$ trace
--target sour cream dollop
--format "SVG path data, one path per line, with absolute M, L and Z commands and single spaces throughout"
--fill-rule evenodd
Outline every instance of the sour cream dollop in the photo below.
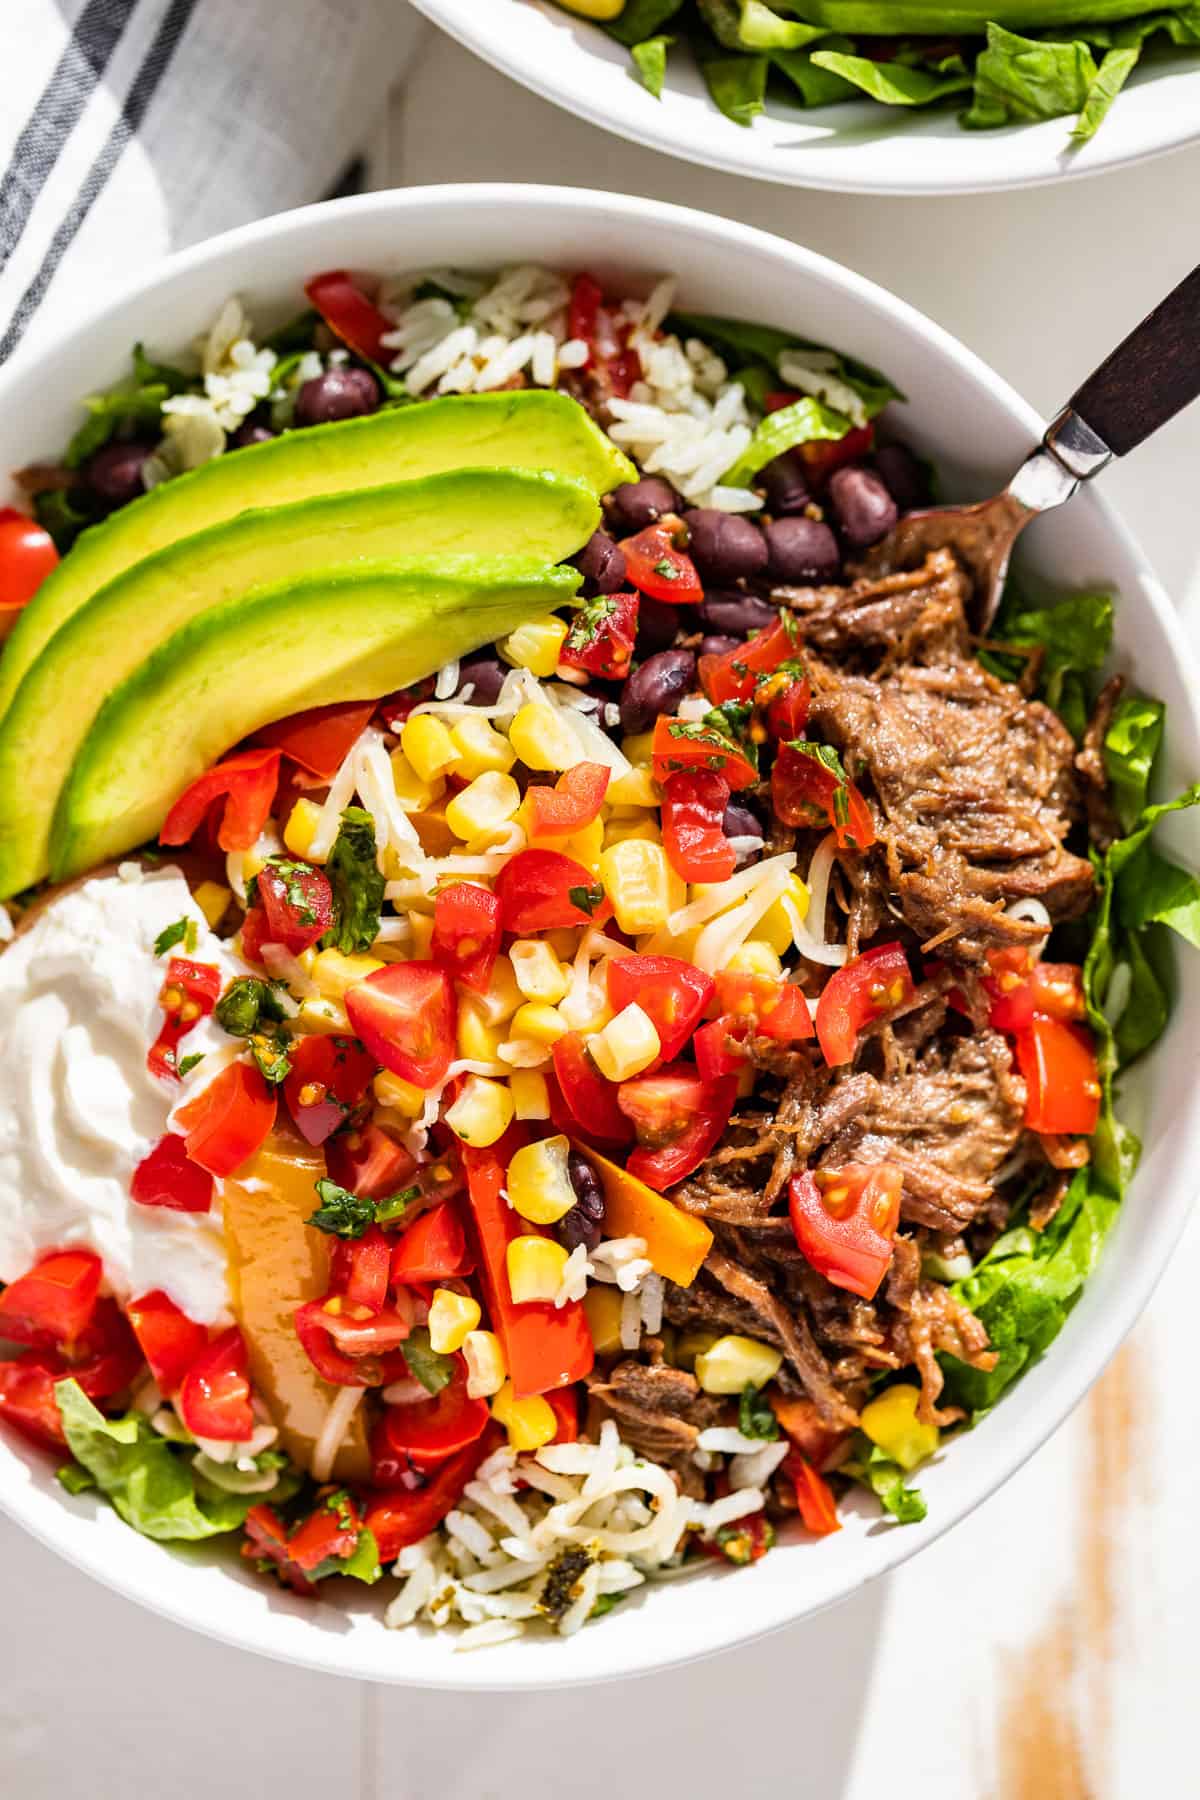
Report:
M 154 956 L 154 941 L 170 923 L 187 916 L 197 926 L 194 959 L 219 965 L 223 983 L 243 971 L 208 927 L 178 869 L 169 867 L 149 873 L 130 863 L 112 876 L 95 877 L 61 895 L 0 955 L 0 1280 L 15 1280 L 45 1249 L 88 1246 L 103 1260 L 107 1287 L 121 1300 L 160 1287 L 195 1321 L 213 1325 L 229 1318 L 229 1296 L 219 1197 L 208 1215 L 188 1214 L 140 1205 L 129 1196 L 132 1171 L 163 1134 L 180 1088 L 150 1075 L 145 1056 L 163 1021 L 158 999 L 168 958 Z M 185 1037 L 181 1052 L 205 1057 L 188 1084 L 188 1095 L 213 1077 L 228 1059 L 230 1039 L 208 1018 Z

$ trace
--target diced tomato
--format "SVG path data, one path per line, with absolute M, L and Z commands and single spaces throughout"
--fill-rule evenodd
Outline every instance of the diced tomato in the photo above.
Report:
M 1035 1016 L 1080 1024 L 1087 1016 L 1081 968 L 1073 964 L 1053 964 L 1038 962 L 1025 979 L 1008 969 L 985 978 L 984 985 L 992 1000 L 988 1019 L 993 1028 L 1013 1035 L 1027 1029 Z
M 1034 1016 L 1027 1027 L 1016 1035 L 1016 1060 L 1027 1087 L 1025 1122 L 1029 1130 L 1052 1135 L 1093 1133 L 1098 1122 L 1102 1091 L 1093 1037 L 1086 1027 L 1059 1019 Z
M 664 786 L 676 771 L 714 771 L 720 773 L 734 792 L 756 783 L 758 777 L 756 768 L 739 745 L 722 731 L 702 722 L 686 721 L 660 715 L 655 724 L 652 751 L 652 767 L 655 780 Z
M 661 1057 L 669 1062 L 680 1053 L 708 1005 L 715 988 L 712 977 L 689 962 L 675 957 L 632 955 L 607 961 L 607 992 L 615 1013 L 636 1002 L 650 1018 L 658 1033 Z
M 490 1416 L 487 1400 L 469 1398 L 467 1392 L 468 1372 L 464 1358 L 456 1353 L 452 1358 L 454 1370 L 450 1381 L 427 1400 L 389 1406 L 383 1416 L 382 1431 L 387 1447 L 398 1457 L 408 1457 L 420 1467 L 439 1462 L 457 1453 L 482 1435 Z
M 385 1564 L 393 1561 L 401 1549 L 420 1540 L 434 1530 L 457 1502 L 479 1466 L 504 1440 L 499 1426 L 490 1423 L 482 1436 L 431 1471 L 421 1486 L 391 1489 L 368 1502 L 364 1522 L 375 1538 L 381 1559 Z
M 585 342 L 593 356 L 599 311 L 603 298 L 603 291 L 600 285 L 592 276 L 584 272 L 574 276 L 568 307 L 568 336 Z
M 189 1369 L 207 1347 L 209 1334 L 204 1326 L 193 1321 L 159 1288 L 130 1301 L 126 1308 L 126 1315 L 159 1389 L 167 1397 L 174 1396 Z
M 703 1080 L 712 1081 L 722 1076 L 739 1075 L 746 1065 L 745 1041 L 752 1035 L 752 1020 L 723 1015 L 699 1028 L 695 1033 L 692 1043 L 697 1069 Z
M 567 636 L 559 654 L 559 664 L 579 669 L 606 679 L 623 680 L 628 673 L 636 641 L 640 598 L 635 591 L 598 596 L 584 603 L 572 617 Z
M 309 773 L 323 780 L 331 779 L 373 716 L 377 701 L 335 703 L 302 711 L 267 727 L 256 734 L 258 741 L 281 752 Z
M 858 1035 L 865 1025 L 912 999 L 915 990 L 905 952 L 900 944 L 890 943 L 870 949 L 833 973 L 818 998 L 815 1026 L 822 1053 L 830 1067 L 850 1062 L 855 1052 Z
M 59 556 L 50 534 L 32 518 L 12 507 L 2 507 L 0 511 L 0 636 L 19 610 L 31 599 L 42 583 L 58 564 Z
M 717 1007 L 721 1014 L 753 1021 L 754 1033 L 781 1042 L 790 1042 L 811 1037 L 814 1033 L 813 1019 L 804 995 L 794 983 L 763 976 L 719 970 L 715 979 Z
M 163 845 L 177 845 L 191 840 L 208 815 L 211 807 L 222 806 L 216 835 L 219 848 L 227 852 L 248 850 L 257 842 L 270 815 L 279 777 L 280 751 L 267 748 L 247 749 L 225 759 L 201 776 L 174 802 L 158 834 Z
M 568 1443 L 577 1441 L 579 1434 L 579 1409 L 577 1389 L 573 1386 L 551 1390 L 545 1397 L 557 1421 L 557 1430 L 552 1443 Z
M 835 751 L 825 746 L 797 740 L 780 744 L 771 779 L 773 809 L 785 825 L 812 828 L 832 827 L 839 849 L 865 850 L 876 842 L 874 822 L 869 807 L 855 784 L 846 775 Z
M 818 1470 L 824 1470 L 847 1443 L 852 1434 L 848 1430 L 831 1427 L 822 1417 L 814 1402 L 806 1396 L 787 1396 L 773 1386 L 768 1395 L 768 1401 L 780 1426 L 796 1449 Z
M 285 1103 L 297 1128 L 309 1144 L 321 1144 L 342 1125 L 363 1100 L 376 1071 L 375 1059 L 353 1038 L 310 1034 L 294 1036 L 289 1046 L 290 1071 L 283 1084 Z
M 295 1310 L 294 1319 L 299 1342 L 320 1376 L 335 1385 L 369 1387 L 400 1377 L 406 1370 L 400 1358 L 394 1354 L 412 1330 L 412 1314 L 406 1303 L 404 1312 L 389 1307 L 375 1313 L 366 1307 L 348 1307 L 342 1295 L 335 1294 L 303 1304 Z
M 349 1309 L 365 1308 L 374 1315 L 382 1311 L 387 1300 L 393 1244 L 376 1223 L 357 1239 L 339 1239 L 333 1245 L 330 1262 L 330 1291 L 343 1297 Z
M 321 938 L 334 921 L 331 883 L 320 868 L 286 859 L 283 863 L 267 862 L 255 881 L 255 901 L 248 911 L 242 929 L 242 947 L 248 958 L 261 962 L 263 944 L 276 944 L 297 957 Z
M 721 654 L 701 656 L 699 663 L 699 673 L 703 690 L 715 704 L 731 701 L 744 702 L 755 698 L 756 686 L 761 677 L 771 673 L 796 654 L 790 615 L 781 614 L 778 624 L 762 629 L 746 641 Z
M 0 1338 L 37 1348 L 48 1348 L 75 1341 L 85 1330 L 95 1310 L 102 1273 L 101 1259 L 89 1250 L 66 1250 L 48 1253 L 27 1272 L 8 1285 L 0 1295 Z
M 59 1378 L 72 1376 L 88 1397 L 97 1401 L 110 1398 L 128 1386 L 142 1369 L 144 1359 L 130 1326 L 115 1300 L 107 1297 L 99 1300 L 89 1323 L 76 1339 L 52 1352 L 39 1353 L 48 1358 L 53 1357 L 59 1367 Z
M 807 675 L 797 672 L 798 665 L 789 663 L 783 665 L 772 674 L 760 680 L 756 687 L 755 704 L 761 710 L 765 708 L 769 733 L 778 742 L 798 739 L 806 728 L 811 702 L 811 687 Z
M 490 1325 L 500 1339 L 516 1397 L 548 1392 L 583 1379 L 594 1364 L 594 1345 L 582 1304 L 570 1300 L 560 1308 L 549 1302 L 513 1303 L 507 1273 L 507 1246 L 514 1237 L 539 1230 L 509 1207 L 503 1195 L 507 1167 L 513 1153 L 525 1140 L 524 1133 L 512 1128 L 499 1143 L 484 1150 L 464 1150 L 469 1198 L 478 1251 L 478 1272 Z
M 661 812 L 663 845 L 674 873 L 687 882 L 715 883 L 728 879 L 736 867 L 736 853 L 725 833 L 723 822 L 731 791 L 725 776 L 715 770 L 696 768 L 671 774 L 664 785 Z
M 693 1172 L 715 1146 L 728 1123 L 737 1095 L 737 1081 L 730 1076 L 707 1082 L 691 1065 L 675 1064 L 656 1072 L 624 1081 L 618 1089 L 618 1105 L 634 1127 L 639 1143 L 625 1161 L 628 1172 L 661 1193 Z
M 426 1283 L 464 1276 L 472 1272 L 473 1262 L 457 1206 L 450 1200 L 436 1206 L 416 1219 L 396 1242 L 391 1257 L 390 1278 L 393 1283 Z
M 0 1361 L 0 1416 L 35 1444 L 54 1449 L 62 1447 L 66 1442 L 54 1390 L 55 1382 L 64 1378 L 64 1371 L 54 1366 L 58 1360 L 51 1353 L 29 1351 L 14 1359 Z
M 555 850 L 527 849 L 512 857 L 497 876 L 495 890 L 500 900 L 503 929 L 520 937 L 545 930 L 604 923 L 612 916 L 612 904 L 590 872 L 577 861 Z
M 165 979 L 158 998 L 164 1014 L 164 1022 L 147 1056 L 147 1065 L 151 1073 L 161 1078 L 178 1079 L 178 1047 L 183 1038 L 204 1018 L 212 1014 L 220 992 L 221 976 L 215 965 L 196 962 L 189 958 L 173 957 L 168 962 Z
M 790 390 L 769 391 L 763 398 L 763 412 L 768 415 L 781 410 L 798 402 L 803 397 L 800 393 Z
M 793 1482 L 799 1512 L 806 1529 L 818 1536 L 829 1535 L 841 1528 L 834 1496 L 826 1481 L 798 1449 L 792 1448 L 781 1467 Z
M 699 603 L 704 597 L 702 584 L 691 557 L 676 547 L 673 531 L 665 522 L 649 526 L 619 544 L 625 558 L 627 578 L 643 593 L 662 602 L 678 605 Z
M 529 811 L 531 838 L 566 837 L 584 829 L 598 817 L 611 776 L 611 768 L 601 763 L 582 762 L 561 774 L 554 786 L 534 785 L 528 789 L 526 799 Z
M 179 1391 L 178 1410 L 185 1425 L 194 1436 L 222 1441 L 243 1442 L 252 1436 L 255 1421 L 250 1401 L 250 1383 L 247 1350 L 241 1331 L 235 1326 L 225 1331 L 209 1344 L 190 1366 Z
M 277 1102 L 275 1088 L 267 1083 L 256 1067 L 237 1061 L 227 1067 L 193 1099 L 175 1113 L 176 1123 L 184 1129 L 187 1157 L 218 1179 L 233 1174 L 262 1144 L 274 1126 Z
M 357 1196 L 378 1200 L 388 1199 L 410 1183 L 416 1170 L 415 1160 L 409 1151 L 380 1126 L 370 1123 L 339 1134 L 327 1144 L 326 1155 L 328 1174 L 336 1183 Z
M 630 323 L 604 306 L 602 289 L 594 278 L 584 272 L 574 279 L 568 310 L 568 329 L 571 338 L 579 338 L 588 345 L 588 359 L 581 367 L 602 371 L 606 375 L 614 396 L 624 398 L 641 374 L 640 358 L 628 343 Z
M 874 444 L 874 425 L 868 425 L 851 429 L 841 439 L 816 440 L 796 446 L 804 460 L 809 479 L 815 485 L 825 481 L 839 467 L 869 454 Z
M 346 1562 L 358 1548 L 364 1525 L 357 1507 L 344 1489 L 321 1494 L 312 1512 L 290 1531 L 274 1508 L 261 1503 L 251 1508 L 245 1521 L 246 1537 L 241 1554 L 251 1561 L 272 1563 L 281 1582 L 300 1595 L 311 1596 L 317 1592 L 316 1582 L 339 1572 L 338 1564 Z
M 501 903 L 496 893 L 475 883 L 460 880 L 440 889 L 435 897 L 431 954 L 434 961 L 453 978 L 480 994 L 487 994 L 502 936 Z
M 305 293 L 330 329 L 356 354 L 371 362 L 382 363 L 389 360 L 389 354 L 382 342 L 383 336 L 394 329 L 392 322 L 379 310 L 350 273 L 345 270 L 332 270 L 315 275 L 305 285 Z
M 187 1212 L 204 1213 L 210 1211 L 213 1193 L 213 1175 L 189 1157 L 185 1138 L 173 1132 L 167 1132 L 135 1169 L 130 1184 L 131 1197 L 140 1204 Z
M 839 1169 L 803 1170 L 792 1177 L 789 1186 L 789 1211 L 798 1246 L 811 1265 L 833 1285 L 872 1300 L 891 1263 L 901 1201 L 902 1175 L 898 1168 L 883 1162 L 875 1165 L 851 1164 Z
M 557 1041 L 551 1050 L 554 1070 L 563 1103 L 576 1129 L 590 1138 L 606 1143 L 628 1143 L 632 1135 L 627 1119 L 619 1107 L 617 1086 L 599 1073 L 588 1054 L 582 1034 L 570 1031 Z
M 344 996 L 349 1022 L 366 1046 L 388 1070 L 423 1090 L 434 1088 L 443 1080 L 454 1053 L 457 1010 L 451 979 L 444 969 L 432 962 L 413 961 L 387 965 L 350 987 Z

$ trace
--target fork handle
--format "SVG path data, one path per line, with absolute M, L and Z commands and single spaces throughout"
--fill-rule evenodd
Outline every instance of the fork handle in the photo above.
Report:
M 1110 453 L 1125 456 L 1200 395 L 1200 271 L 1199 267 L 1190 273 L 1097 368 L 1073 395 L 1068 407 Z M 1072 471 L 1083 478 L 1097 471 L 1095 467 Z

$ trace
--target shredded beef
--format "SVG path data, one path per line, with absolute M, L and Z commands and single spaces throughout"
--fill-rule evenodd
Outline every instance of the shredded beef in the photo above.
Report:
M 629 1360 L 620 1362 L 605 1379 L 595 1375 L 589 1378 L 589 1392 L 615 1419 L 624 1441 L 651 1460 L 670 1463 L 693 1452 L 701 1429 L 728 1421 L 729 1407 L 702 1392 L 692 1374 L 662 1362 L 650 1364 Z
M 1085 732 L 1082 749 L 1075 759 L 1075 766 L 1081 779 L 1090 837 L 1100 850 L 1105 850 L 1122 832 L 1110 799 L 1108 778 L 1104 760 L 1104 741 L 1125 685 L 1124 678 L 1116 674 L 1101 690 Z

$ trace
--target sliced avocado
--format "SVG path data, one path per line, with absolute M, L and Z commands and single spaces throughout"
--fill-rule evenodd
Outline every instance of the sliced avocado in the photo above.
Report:
M 587 485 L 547 474 L 488 468 L 450 472 L 384 488 L 360 490 L 243 514 L 148 556 L 96 594 L 64 624 L 28 672 L 0 728 L 0 894 L 18 892 L 47 874 L 49 829 L 56 803 L 74 758 L 101 703 L 162 642 L 196 615 L 251 589 L 372 559 L 428 561 L 446 555 L 513 556 L 551 565 L 580 548 L 599 521 L 599 506 Z M 323 664 L 313 657 L 309 679 L 318 678 Z
M 525 390 L 468 396 L 449 396 L 360 418 L 289 432 L 270 442 L 228 453 L 151 491 L 85 533 L 23 611 L 0 657 L 0 718 L 6 712 L 22 678 L 54 633 L 90 596 L 140 560 L 180 539 L 226 521 L 249 508 L 272 507 L 348 490 L 418 478 L 468 466 L 550 471 L 583 481 L 598 496 L 637 473 L 577 402 L 555 391 Z
M 443 559 L 435 566 L 377 565 L 270 586 L 205 611 L 160 645 L 105 701 L 74 764 L 54 825 L 54 867 L 61 876 L 83 871 L 154 836 L 178 794 L 234 744 L 273 720 L 310 706 L 381 696 L 419 680 L 443 664 L 572 599 L 580 577 L 572 568 L 547 569 L 536 563 L 466 558 Z

